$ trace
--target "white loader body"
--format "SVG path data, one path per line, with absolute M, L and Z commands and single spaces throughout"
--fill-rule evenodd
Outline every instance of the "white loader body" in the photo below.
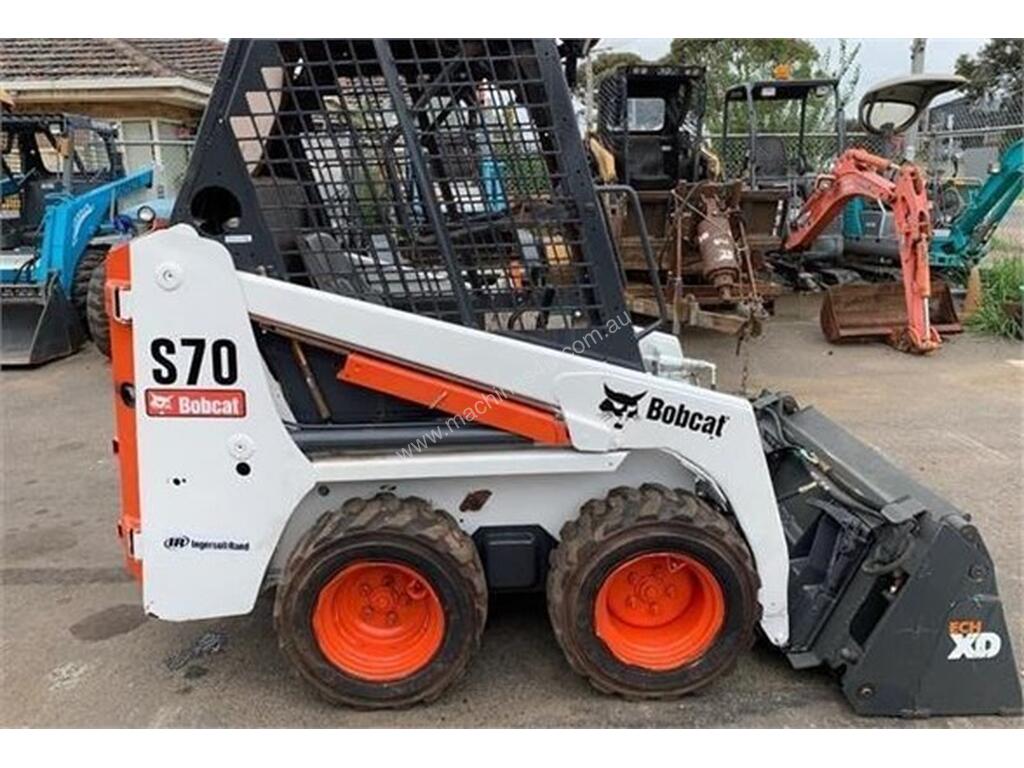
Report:
M 674 487 L 704 487 L 733 513 L 754 557 L 761 584 L 762 628 L 773 643 L 784 646 L 788 636 L 786 544 L 753 409 L 745 399 L 498 335 L 235 270 L 229 251 L 182 224 L 131 243 L 129 284 L 109 287 L 114 324 L 131 324 L 140 528 L 131 532 L 131 556 L 141 562 L 145 610 L 161 618 L 181 621 L 250 612 L 262 587 L 272 583 L 297 539 L 325 510 L 337 508 L 347 499 L 390 490 L 401 496 L 416 495 L 451 513 L 469 534 L 482 525 L 536 524 L 555 537 L 584 501 L 617 486 L 655 482 Z M 413 445 L 404 451 L 343 453 L 321 458 L 300 451 L 286 424 L 289 414 L 257 349 L 254 322 L 317 342 L 441 376 L 552 414 L 568 432 L 570 445 L 554 447 L 527 444 L 478 450 Z M 631 396 L 635 406 L 616 414 L 600 407 L 608 389 Z M 489 491 L 487 503 L 475 511 L 459 511 L 467 493 Z M 634 333 L 629 326 L 605 331 Z

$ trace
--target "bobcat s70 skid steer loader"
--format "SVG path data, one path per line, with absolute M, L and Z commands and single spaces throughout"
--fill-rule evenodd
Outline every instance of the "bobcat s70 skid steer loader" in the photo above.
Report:
M 952 506 L 911 481 L 828 419 L 778 394 L 752 401 L 694 386 L 677 338 L 628 322 L 620 273 L 574 117 L 560 47 L 552 40 L 347 40 L 237 40 L 229 46 L 171 227 L 116 250 L 106 267 L 123 511 L 118 529 L 149 614 L 174 621 L 245 614 L 265 589 L 276 589 L 274 618 L 283 651 L 309 683 L 330 701 L 364 707 L 394 707 L 437 698 L 465 671 L 481 641 L 490 592 L 546 589 L 551 624 L 570 664 L 602 691 L 649 698 L 680 696 L 729 672 L 759 631 L 798 667 L 828 665 L 857 712 L 880 715 L 1020 712 L 1020 687 L 991 561 L 977 530 Z

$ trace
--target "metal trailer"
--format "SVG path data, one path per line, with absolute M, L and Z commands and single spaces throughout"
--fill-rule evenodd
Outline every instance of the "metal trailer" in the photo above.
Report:
M 967 516 L 916 484 L 825 417 L 776 394 L 752 401 L 690 385 L 678 339 L 627 321 L 616 258 L 577 130 L 557 44 L 551 40 L 235 40 L 229 45 L 171 228 L 141 237 L 110 255 L 107 280 L 122 507 L 119 532 L 147 614 L 177 621 L 248 613 L 262 591 L 275 588 L 274 619 L 283 653 L 319 694 L 338 704 L 387 708 L 436 699 L 458 680 L 481 642 L 490 591 L 545 590 L 553 629 L 569 663 L 601 690 L 642 698 L 669 698 L 704 687 L 728 672 L 760 632 L 796 665 L 834 668 L 853 707 L 867 715 L 1020 713 L 1021 691 L 990 557 Z
M 764 273 L 763 249 L 768 243 L 782 244 L 773 217 L 744 216 L 762 197 L 743 189 L 740 181 L 720 182 L 720 160 L 705 146 L 703 132 L 707 83 L 703 65 L 660 65 L 620 67 L 603 78 L 599 86 L 597 124 L 587 143 L 601 181 L 627 193 L 633 204 L 625 204 L 621 193 L 606 196 L 612 234 L 627 280 L 627 302 L 636 317 L 657 316 L 660 297 L 671 309 L 674 333 L 684 325 L 697 325 L 729 333 L 757 336 L 780 291 L 778 286 L 758 276 Z M 652 296 L 649 272 L 653 260 L 666 289 L 666 297 Z

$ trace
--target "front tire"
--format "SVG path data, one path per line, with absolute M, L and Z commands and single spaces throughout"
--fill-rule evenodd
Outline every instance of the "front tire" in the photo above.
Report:
M 92 279 L 98 267 L 103 267 L 107 254 L 106 248 L 89 248 L 83 254 L 76 267 L 71 289 L 71 302 L 73 307 L 78 315 L 81 325 L 87 332 L 91 332 L 88 319 L 88 308 Z
M 573 669 L 603 692 L 645 699 L 670 699 L 699 689 L 731 670 L 739 656 L 751 647 L 760 610 L 757 598 L 759 582 L 749 548 L 728 519 L 689 492 L 646 484 L 640 488 L 617 488 L 604 499 L 588 501 L 577 518 L 563 526 L 559 546 L 553 551 L 547 586 L 549 615 L 557 639 Z
M 107 311 L 105 299 L 106 265 L 105 260 L 97 264 L 92 271 L 88 287 L 86 302 L 86 320 L 89 333 L 96 347 L 108 360 L 111 358 L 110 321 Z
M 487 591 L 482 564 L 473 542 L 445 511 L 435 510 L 423 499 L 380 494 L 371 499 L 350 499 L 338 510 L 325 514 L 298 544 L 287 565 L 277 593 L 274 615 L 281 649 L 302 676 L 323 697 L 334 704 L 373 709 L 404 707 L 434 700 L 461 678 L 480 643 L 487 613 Z

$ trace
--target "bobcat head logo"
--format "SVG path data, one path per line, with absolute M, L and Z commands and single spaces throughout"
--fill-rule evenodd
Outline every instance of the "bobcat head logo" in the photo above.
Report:
M 638 404 L 646 396 L 647 390 L 634 396 L 618 392 L 604 385 L 605 399 L 600 403 L 599 409 L 605 420 L 612 420 L 614 429 L 622 429 L 626 421 L 638 418 L 639 412 Z
M 172 409 L 173 403 L 173 399 L 171 395 L 161 395 L 154 393 L 148 393 L 148 401 L 149 409 L 156 413 L 163 413 L 168 412 Z

